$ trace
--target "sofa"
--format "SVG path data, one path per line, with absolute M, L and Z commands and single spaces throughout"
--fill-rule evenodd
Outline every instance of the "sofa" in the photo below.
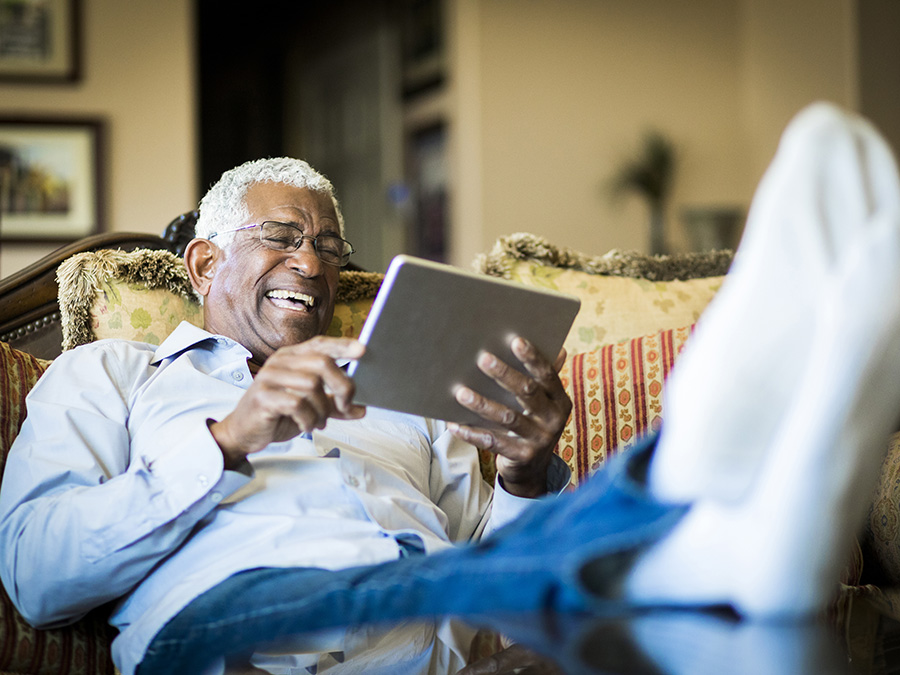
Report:
M 618 250 L 596 257 L 555 245 L 538 236 L 522 233 L 502 238 L 473 264 L 479 272 L 524 284 L 565 291 L 580 296 L 583 305 L 565 342 L 568 355 L 560 376 L 575 405 L 555 452 L 571 467 L 573 489 L 613 455 L 634 444 L 639 437 L 658 428 L 664 416 L 663 384 L 696 322 L 721 285 L 733 255 L 727 251 L 650 257 Z M 77 245 L 0 284 L 0 452 L 0 473 L 10 446 L 25 416 L 25 395 L 57 353 L 100 338 L 115 337 L 157 343 L 183 319 L 202 325 L 202 315 L 173 242 L 187 239 L 183 234 L 158 241 L 144 235 L 137 247 L 128 239 L 121 248 L 112 238 Z M 71 626 L 45 631 L 32 629 L 16 612 L 4 590 L 0 589 L 0 675 L 48 673 L 115 673 L 108 649 L 114 632 L 105 623 L 106 610 L 101 607 Z M 881 483 L 874 493 L 869 522 L 859 542 L 848 543 L 848 565 L 836 585 L 831 620 L 842 621 L 853 600 L 864 597 L 888 613 L 896 606 L 889 588 L 891 579 L 900 579 L 900 494 L 900 436 L 891 439 Z M 359 333 L 383 275 L 351 269 L 342 271 L 331 335 L 355 336 Z M 29 297 L 27 287 L 47 283 L 52 275 L 56 299 Z M 863 583 L 863 550 L 875 571 L 880 585 Z M 496 647 L 496 642 L 487 637 L 473 644 L 473 659 Z M 481 465 L 485 480 L 494 480 L 493 457 L 484 452 Z M 49 325 L 55 332 L 58 348 L 43 336 Z M 19 298 L 20 307 L 12 308 L 11 298 Z

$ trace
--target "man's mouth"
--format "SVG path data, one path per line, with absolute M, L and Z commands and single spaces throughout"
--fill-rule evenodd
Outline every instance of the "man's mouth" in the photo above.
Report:
M 306 311 L 310 311 L 315 307 L 316 303 L 315 298 L 307 294 L 294 291 L 284 290 L 274 290 L 266 293 L 266 297 L 270 298 L 277 306 L 293 309 L 301 309 Z

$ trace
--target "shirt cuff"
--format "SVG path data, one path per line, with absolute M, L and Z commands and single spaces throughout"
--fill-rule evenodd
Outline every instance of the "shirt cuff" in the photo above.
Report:
M 514 520 L 532 503 L 535 499 L 511 495 L 502 485 L 499 474 L 495 478 L 494 492 L 492 504 L 490 530 L 496 530 Z M 556 495 L 563 491 L 569 484 L 571 477 L 571 471 L 567 464 L 558 456 L 554 454 L 548 467 L 547 474 L 547 494 Z

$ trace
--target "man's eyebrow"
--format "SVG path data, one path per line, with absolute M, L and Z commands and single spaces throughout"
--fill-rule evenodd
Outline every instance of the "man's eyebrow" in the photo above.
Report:
M 329 221 L 334 223 L 335 227 L 330 227 L 323 224 L 322 228 L 318 235 L 341 236 L 336 220 L 328 216 L 324 216 L 319 221 Z M 309 226 L 309 223 L 302 223 L 299 221 L 292 219 L 276 219 L 268 219 L 264 222 L 276 222 L 294 227 L 304 233 Z

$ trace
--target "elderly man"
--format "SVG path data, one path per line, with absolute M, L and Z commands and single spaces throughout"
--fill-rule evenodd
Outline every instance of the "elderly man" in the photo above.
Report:
M 330 183 L 302 161 L 284 158 L 251 162 L 226 173 L 202 200 L 196 238 L 186 248 L 185 263 L 193 285 L 204 300 L 205 331 L 184 323 L 160 347 L 105 340 L 62 355 L 32 393 L 28 422 L 16 442 L 3 492 L 6 582 L 26 618 L 41 626 L 67 621 L 108 600 L 123 598 L 111 618 L 121 632 L 113 652 L 124 673 L 132 671 L 158 629 L 195 597 L 238 572 L 259 568 L 345 568 L 440 550 L 491 531 L 513 519 L 533 497 L 564 487 L 569 477 L 563 463 L 551 452 L 572 407 L 552 365 L 520 339 L 514 347 L 534 376 L 530 378 L 487 355 L 482 368 L 519 396 L 528 414 L 515 413 L 469 391 L 459 392 L 462 403 L 505 429 L 448 428 L 443 423 L 352 404 L 353 384 L 335 360 L 359 357 L 365 348 L 355 340 L 324 337 L 332 317 L 340 267 L 348 263 L 353 248 L 343 237 L 342 217 Z M 480 479 L 476 449 L 467 440 L 498 452 L 498 479 L 494 491 Z M 48 538 L 56 555 L 47 557 Z
M 184 256 L 194 286 L 204 298 L 206 331 L 182 324 L 160 347 L 109 340 L 81 347 L 58 358 L 30 395 L 28 419 L 9 456 L 0 503 L 3 583 L 24 615 L 39 626 L 63 622 L 114 599 L 115 659 L 124 673 L 199 672 L 217 655 L 297 632 L 386 619 L 491 610 L 611 610 L 638 605 L 700 605 L 729 603 L 748 616 L 797 615 L 821 609 L 837 576 L 845 544 L 859 519 L 900 402 L 900 195 L 894 159 L 867 123 L 820 104 L 792 122 L 756 199 L 738 262 L 674 373 L 670 396 L 677 397 L 663 430 L 570 495 L 531 502 L 566 482 L 551 451 L 570 409 L 553 364 L 520 339 L 513 346 L 530 377 L 485 354 L 478 366 L 518 396 L 524 415 L 464 389 L 459 401 L 502 429 L 458 427 L 352 404 L 353 386 L 336 362 L 362 355 L 358 342 L 321 337 L 331 318 L 338 270 L 351 255 L 329 182 L 297 160 L 253 162 L 227 173 L 202 201 L 198 234 Z M 478 478 L 476 446 L 496 452 L 499 476 L 493 491 Z M 481 537 L 480 544 L 450 546 Z

